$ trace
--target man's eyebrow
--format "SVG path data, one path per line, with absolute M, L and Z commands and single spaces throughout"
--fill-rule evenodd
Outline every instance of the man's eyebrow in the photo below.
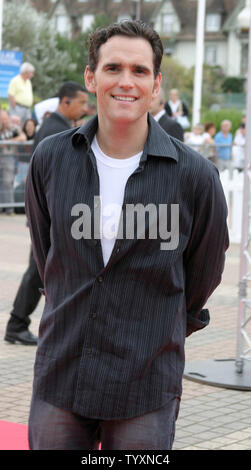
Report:
M 133 67 L 139 69 L 143 71 L 150 72 L 151 72 L 150 68 L 144 65 L 138 64 L 133 64 Z
M 103 66 L 104 69 L 110 67 L 120 66 L 121 64 L 118 62 L 114 62 L 110 63 L 105 63 Z
M 140 64 L 133 64 L 130 66 L 134 69 L 138 69 L 147 72 L 151 72 L 150 68 L 144 65 Z M 119 62 L 113 62 L 111 63 L 106 63 L 103 65 L 103 69 L 105 69 L 111 67 L 119 67 L 123 65 Z

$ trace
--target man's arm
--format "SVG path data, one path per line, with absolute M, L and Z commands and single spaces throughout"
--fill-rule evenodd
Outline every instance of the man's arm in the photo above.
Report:
M 43 146 L 39 145 L 33 154 L 29 167 L 26 181 L 25 192 L 25 206 L 31 238 L 33 253 L 42 282 L 44 281 L 44 270 L 47 257 L 50 246 L 50 217 L 46 201 L 43 174 Z
M 17 77 L 14 77 L 10 82 L 8 92 L 8 98 L 11 105 L 13 109 L 16 107 L 15 95 L 16 93 L 16 85 Z
M 209 297 L 220 283 L 225 261 L 225 252 L 229 245 L 228 230 L 226 221 L 227 215 L 227 208 L 225 198 L 219 177 L 218 171 L 215 167 L 210 178 L 210 175 L 206 187 L 199 188 L 200 192 L 196 200 L 193 227 L 189 243 L 184 254 L 184 264 L 186 276 L 186 296 L 187 318 L 187 336 L 193 332 L 206 326 L 209 322 L 209 313 L 207 309 L 201 310 Z
M 27 141 L 27 138 L 24 132 L 21 129 L 18 131 L 18 135 L 14 137 L 11 138 L 12 141 L 20 142 L 24 142 Z
M 10 103 L 13 109 L 15 109 L 16 105 L 16 102 L 14 96 L 13 97 L 10 93 L 8 96 L 8 98 Z

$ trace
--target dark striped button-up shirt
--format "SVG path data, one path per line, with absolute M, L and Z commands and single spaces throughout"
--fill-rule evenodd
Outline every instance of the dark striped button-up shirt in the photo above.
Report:
M 101 242 L 97 227 L 99 180 L 95 157 L 91 149 L 91 143 L 97 130 L 98 120 L 95 116 L 85 126 L 45 138 L 35 150 L 30 164 L 26 187 L 26 208 L 31 234 L 33 250 L 41 278 L 44 283 L 45 305 L 39 328 L 39 337 L 34 374 L 34 393 L 43 400 L 87 417 L 106 419 L 120 419 L 134 417 L 164 406 L 172 396 L 181 397 L 185 337 L 209 323 L 209 312 L 203 306 L 220 281 L 228 242 L 228 234 L 226 222 L 227 210 L 218 172 L 214 165 L 176 139 L 169 137 L 149 114 L 148 119 L 149 129 L 148 136 L 139 165 L 127 181 L 121 215 L 122 236 L 117 236 L 109 262 L 104 266 Z M 146 209 L 143 219 L 135 213 L 127 231 L 126 209 L 137 206 Z M 159 223 L 156 237 L 155 222 Z M 163 227 L 167 235 L 163 239 Z

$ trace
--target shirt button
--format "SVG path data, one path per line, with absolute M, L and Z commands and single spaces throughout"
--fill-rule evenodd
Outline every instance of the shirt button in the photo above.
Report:
M 92 312 L 91 314 L 90 312 L 90 317 L 94 319 L 97 317 L 97 313 L 96 312 Z
M 98 282 L 101 283 L 103 282 L 103 277 L 101 276 L 98 277 Z

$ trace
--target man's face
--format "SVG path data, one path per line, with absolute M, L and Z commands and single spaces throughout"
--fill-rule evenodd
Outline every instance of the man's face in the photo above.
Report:
M 223 121 L 221 125 L 221 128 L 222 132 L 226 134 L 229 133 L 229 132 L 231 128 L 231 124 L 230 126 L 229 122 L 225 121 Z
M 30 71 L 28 72 L 29 71 L 25 72 L 22 74 L 24 80 L 28 80 L 27 79 L 31 80 L 34 76 L 34 71 Z
M 139 119 L 146 116 L 150 106 L 151 101 L 158 93 L 161 80 L 160 74 L 154 79 L 153 49 L 146 39 L 140 38 L 130 38 L 118 35 L 111 38 L 99 48 L 99 60 L 95 72 L 90 71 L 88 66 L 86 69 L 85 76 L 86 87 L 91 93 L 96 93 L 99 117 L 110 122 L 122 123 L 135 123 Z
M 88 97 L 87 93 L 80 91 L 79 90 L 74 98 L 68 98 L 67 101 L 69 101 L 67 108 L 67 118 L 70 120 L 76 120 L 80 119 L 83 115 L 87 113 L 88 109 Z
M 173 90 L 174 91 L 170 91 L 170 99 L 171 101 L 175 102 L 177 101 L 179 97 L 177 92 Z

